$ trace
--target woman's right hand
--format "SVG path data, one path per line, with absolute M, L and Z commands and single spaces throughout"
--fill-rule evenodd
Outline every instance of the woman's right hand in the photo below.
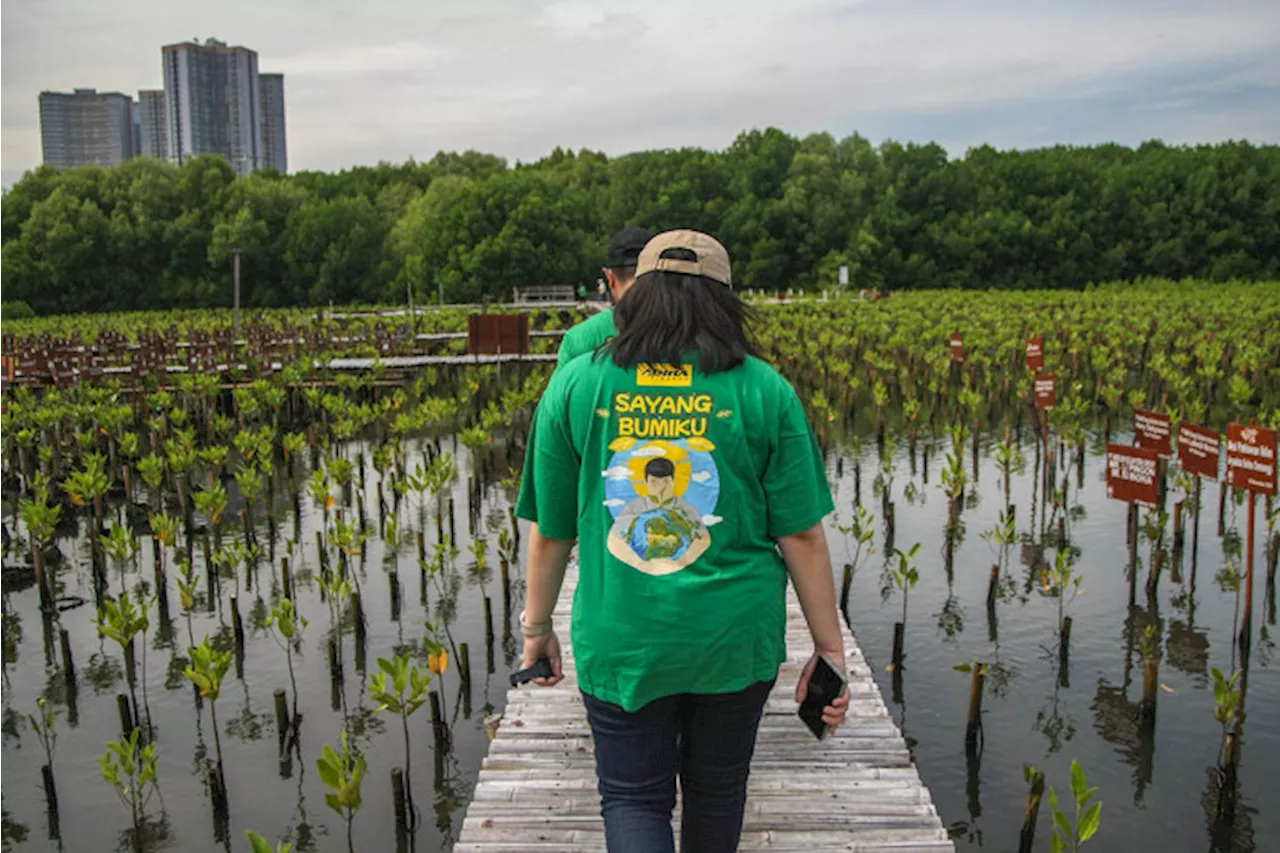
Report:
M 542 636 L 524 639 L 522 663 L 522 668 L 532 667 L 539 658 L 547 658 L 550 662 L 553 673 L 551 678 L 536 678 L 532 681 L 539 686 L 552 686 L 563 680 L 563 676 L 560 646 L 557 635 L 553 631 Z

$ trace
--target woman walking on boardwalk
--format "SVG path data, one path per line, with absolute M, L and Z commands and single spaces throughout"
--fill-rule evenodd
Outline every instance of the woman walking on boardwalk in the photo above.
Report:
M 517 515 L 532 522 L 526 609 L 521 618 L 525 667 L 546 656 L 555 674 L 537 682 L 548 687 L 563 679 L 559 644 L 551 619 L 573 543 L 578 542 L 580 567 L 571 626 L 578 681 L 592 731 L 608 848 L 613 853 L 655 853 L 675 850 L 670 824 L 678 777 L 683 798 L 681 849 L 685 853 L 727 853 L 736 849 L 742 826 L 749 767 L 766 698 L 785 659 L 786 583 L 790 575 L 816 647 L 795 689 L 801 702 L 819 654 L 844 668 L 844 651 L 822 518 L 833 509 L 826 473 L 805 414 L 793 389 L 771 366 L 753 356 L 747 328 L 749 311 L 732 290 L 730 260 L 722 245 L 708 234 L 684 230 L 659 234 L 639 256 L 636 282 L 614 309 L 618 335 L 596 353 L 557 370 L 539 406 L 529 441 Z M 824 721 L 833 728 L 845 719 L 847 693 L 824 709 Z

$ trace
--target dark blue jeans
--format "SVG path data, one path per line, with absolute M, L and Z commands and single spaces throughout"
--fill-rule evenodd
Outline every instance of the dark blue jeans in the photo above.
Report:
M 683 798 L 681 853 L 734 853 L 741 832 L 750 764 L 763 708 L 774 682 L 760 682 L 739 692 L 727 694 L 683 694 L 661 698 L 632 713 L 583 693 L 592 734 L 609 853 L 672 853 L 674 847 L 671 824 L 678 776 Z

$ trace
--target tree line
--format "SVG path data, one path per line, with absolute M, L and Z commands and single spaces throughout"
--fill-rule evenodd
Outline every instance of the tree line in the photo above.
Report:
M 479 152 L 440 153 L 426 163 L 382 164 L 336 172 L 259 173 L 237 179 L 225 159 L 204 155 L 179 166 L 142 158 L 112 168 L 36 169 L 5 193 L 0 207 L 4 301 L 25 303 L 38 313 L 226 306 L 231 300 L 231 250 L 242 252 L 242 303 L 251 307 L 403 302 L 411 289 L 416 301 L 506 300 L 514 285 L 595 282 L 610 233 L 625 225 L 696 228 L 718 235 L 733 256 L 737 283 L 770 290 L 833 287 L 844 265 L 854 288 L 1079 288 L 1090 282 L 1143 278 L 1280 279 L 1280 147 L 1236 142 L 1183 148 L 1150 141 L 1135 149 L 1114 145 L 1007 151 L 981 146 L 954 160 L 937 144 L 872 143 L 856 134 L 839 141 L 825 133 L 798 138 L 774 128 L 744 132 L 723 152 L 691 148 L 642 152 L 611 158 L 598 152 L 557 150 L 537 162 L 513 165 Z

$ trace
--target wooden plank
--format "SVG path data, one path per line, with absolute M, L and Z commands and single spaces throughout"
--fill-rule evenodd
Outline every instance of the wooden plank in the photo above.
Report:
M 877 853 L 955 853 L 926 788 L 920 780 L 902 736 L 890 717 L 872 672 L 851 633 L 844 627 L 852 699 L 847 723 L 832 737 L 817 742 L 795 717 L 794 685 L 813 647 L 794 593 L 788 591 L 787 659 L 765 707 L 752 767 L 740 850 L 812 852 L 830 850 Z M 573 671 L 574 661 L 569 636 L 561 637 L 566 679 L 551 690 L 530 685 L 511 690 L 500 727 L 482 767 L 455 851 L 459 853 L 501 853 L 505 851 L 604 851 L 605 845 L 590 731 Z M 577 566 L 570 568 L 555 613 L 560 622 L 569 622 Z M 679 839 L 679 804 L 673 814 L 673 831 Z

